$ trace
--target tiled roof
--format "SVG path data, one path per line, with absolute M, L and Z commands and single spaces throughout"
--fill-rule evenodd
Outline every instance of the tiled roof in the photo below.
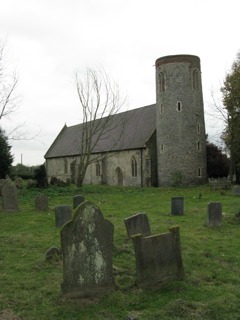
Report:
M 135 149 L 140 148 L 144 148 L 147 140 L 151 137 L 156 128 L 156 104 L 147 106 L 113 115 L 111 117 L 106 127 L 105 127 L 100 139 L 97 138 L 100 131 L 103 127 L 102 123 L 107 119 L 105 118 L 100 119 L 95 122 L 95 128 L 98 128 L 93 136 L 92 145 L 92 153 L 107 152 L 111 151 Z M 75 156 L 81 153 L 82 148 L 81 145 L 83 129 L 84 124 L 80 124 L 68 127 L 65 125 L 45 155 L 45 159 L 50 158 L 70 156 Z M 94 122 L 90 122 L 86 125 L 91 126 Z

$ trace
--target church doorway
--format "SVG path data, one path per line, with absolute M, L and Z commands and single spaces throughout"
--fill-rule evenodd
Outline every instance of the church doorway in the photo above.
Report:
M 118 187 L 119 186 L 123 186 L 123 175 L 122 171 L 118 166 L 116 169 L 116 175 L 117 179 L 116 179 Z

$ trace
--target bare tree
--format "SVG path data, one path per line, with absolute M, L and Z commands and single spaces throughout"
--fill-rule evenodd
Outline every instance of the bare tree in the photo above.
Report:
M 111 149 L 113 150 L 115 145 L 119 142 L 123 128 L 123 123 L 118 123 L 116 129 L 116 124 L 112 120 L 114 115 L 119 112 L 126 102 L 126 98 L 122 99 L 118 85 L 111 79 L 103 69 L 94 69 L 88 68 L 83 76 L 78 73 L 75 74 L 75 81 L 77 92 L 81 107 L 83 120 L 80 135 L 80 152 L 77 179 L 77 186 L 81 188 L 88 166 L 92 163 L 102 159 L 102 154 L 96 152 L 100 143 L 102 144 L 111 138 Z M 111 134 L 114 130 L 118 130 L 117 140 L 115 140 Z
M 6 47 L 6 42 L 0 40 L 0 121 L 1 121 L 3 117 L 7 117 L 8 116 L 16 110 L 17 97 L 15 96 L 15 92 L 18 82 L 18 78 L 16 72 L 10 73 L 8 71 L 6 59 L 5 55 Z

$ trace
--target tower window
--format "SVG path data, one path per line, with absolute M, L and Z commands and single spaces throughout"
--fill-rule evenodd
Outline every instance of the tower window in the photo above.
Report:
M 200 151 L 201 149 L 201 144 L 198 140 L 197 146 L 197 150 Z
M 159 75 L 159 92 L 164 92 L 165 90 L 165 76 L 163 72 L 160 72 Z
M 160 106 L 160 114 L 164 113 L 164 109 L 162 103 Z
M 194 69 L 192 75 L 193 89 L 199 89 L 200 85 L 199 72 L 199 70 L 198 69 Z
M 160 153 L 163 154 L 164 152 L 164 145 L 162 143 L 160 146 Z
M 200 131 L 200 123 L 198 123 L 197 126 L 197 132 L 199 135 Z
M 132 167 L 132 175 L 133 177 L 137 177 L 137 162 L 135 158 L 136 157 L 132 157 L 131 163 Z
M 177 103 L 177 110 L 178 112 L 182 111 L 182 103 L 183 102 L 179 101 Z
M 202 172 L 201 168 L 198 168 L 197 175 L 198 177 L 202 177 Z

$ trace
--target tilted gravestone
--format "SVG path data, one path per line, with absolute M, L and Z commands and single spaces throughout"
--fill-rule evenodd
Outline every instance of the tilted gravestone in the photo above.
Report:
M 208 203 L 208 212 L 207 225 L 210 227 L 216 227 L 221 225 L 222 223 L 222 208 L 221 203 L 215 202 L 211 203 Z
M 2 188 L 1 194 L 2 192 L 2 205 L 3 211 L 8 212 L 15 212 L 19 210 L 18 203 L 18 192 L 16 186 L 10 180 L 6 180 Z
M 138 235 L 132 237 L 134 247 L 136 263 L 137 280 L 139 287 L 156 286 L 167 280 L 175 279 L 182 280 L 184 276 L 184 271 L 181 253 L 179 227 L 171 227 L 168 233 L 145 237 Z
M 174 215 L 183 215 L 184 213 L 184 197 L 172 197 L 171 206 L 171 214 Z
M 48 210 L 48 196 L 46 195 L 37 195 L 35 198 L 35 209 L 36 209 L 40 211 L 44 211 Z
M 132 236 L 137 234 L 141 234 L 145 236 L 150 235 L 151 233 L 149 222 L 146 213 L 138 213 L 136 214 L 131 216 L 125 219 L 124 220 L 124 221 L 129 239 Z
M 71 206 L 67 205 L 60 205 L 55 207 L 55 226 L 57 227 L 61 227 L 67 222 L 71 220 L 72 216 L 72 210 Z
M 76 209 L 78 206 L 79 205 L 85 201 L 85 200 L 84 196 L 80 195 L 75 195 L 73 198 L 73 209 Z
M 105 292 L 113 288 L 114 283 L 112 261 L 113 237 L 114 228 L 111 222 L 104 219 L 102 213 L 99 208 L 89 201 L 86 201 L 77 208 L 72 220 L 64 225 L 60 233 L 63 258 L 63 274 L 62 293 L 69 297 L 88 297 Z

